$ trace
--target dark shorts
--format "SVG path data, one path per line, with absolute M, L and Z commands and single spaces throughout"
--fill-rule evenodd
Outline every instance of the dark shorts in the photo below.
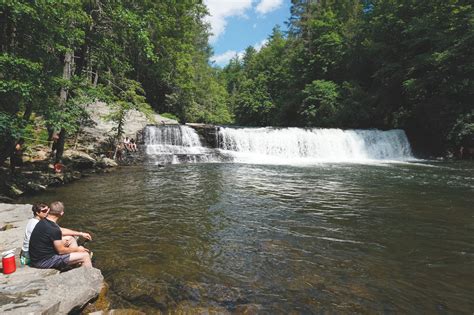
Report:
M 70 259 L 70 254 L 66 254 L 62 255 L 55 255 L 49 258 L 39 261 L 40 262 L 31 263 L 34 267 L 43 269 L 47 269 L 51 268 L 60 269 L 67 267 Z

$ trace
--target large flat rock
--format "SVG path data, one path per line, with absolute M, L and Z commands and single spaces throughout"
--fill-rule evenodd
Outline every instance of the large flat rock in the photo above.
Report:
M 95 126 L 84 128 L 84 131 L 99 141 L 104 141 L 108 136 L 116 132 L 112 130 L 117 125 L 106 118 L 111 115 L 112 109 L 105 102 L 96 102 L 86 106 L 86 110 L 90 113 L 91 118 L 96 124 Z M 135 110 L 131 110 L 127 113 L 123 128 L 124 132 L 124 136 L 135 138 L 138 132 L 144 129 L 146 125 L 151 123 L 162 124 L 178 124 L 177 121 L 163 117 L 158 114 L 154 114 L 151 120 L 147 118 L 144 114 Z
M 0 231 L 0 252 L 15 248 L 17 271 L 8 275 L 0 274 L 0 314 L 66 314 L 74 309 L 78 309 L 97 296 L 103 287 L 103 277 L 99 269 L 82 267 L 61 273 L 52 269 L 38 269 L 25 266 L 20 267 L 19 260 L 19 254 L 27 221 L 32 216 L 31 205 L 9 204 L 0 204 L 0 228 L 7 226 L 5 231 Z

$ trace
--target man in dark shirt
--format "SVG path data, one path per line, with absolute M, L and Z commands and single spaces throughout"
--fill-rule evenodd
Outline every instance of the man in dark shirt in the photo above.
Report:
M 37 223 L 30 237 L 29 252 L 32 266 L 45 269 L 52 268 L 62 269 L 68 265 L 72 265 L 80 263 L 84 266 L 88 267 L 92 266 L 88 250 L 82 246 L 66 246 L 62 239 L 62 235 L 60 227 L 56 223 L 64 214 L 64 205 L 60 202 L 52 202 L 48 216 L 44 219 Z

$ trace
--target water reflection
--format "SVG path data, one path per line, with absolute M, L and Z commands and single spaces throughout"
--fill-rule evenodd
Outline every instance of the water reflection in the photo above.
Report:
M 474 291 L 472 265 L 474 255 L 473 188 L 472 164 L 443 164 L 433 167 L 405 164 L 371 165 L 323 165 L 308 167 L 239 165 L 231 164 L 194 164 L 190 165 L 171 165 L 164 168 L 146 167 L 126 168 L 105 176 L 92 177 L 45 194 L 46 200 L 64 199 L 67 209 L 63 225 L 92 230 L 96 239 L 90 244 L 96 255 L 96 263 L 110 283 L 114 307 L 134 307 L 149 311 L 174 309 L 183 303 L 238 311 L 242 305 L 255 305 L 264 313 L 313 312 L 471 312 L 474 308 L 471 296 Z

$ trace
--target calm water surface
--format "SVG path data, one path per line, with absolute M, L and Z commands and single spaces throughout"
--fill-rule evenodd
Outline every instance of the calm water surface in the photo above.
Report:
M 333 313 L 473 313 L 474 306 L 474 163 L 433 163 L 429 164 L 378 164 L 373 165 L 327 164 L 300 167 L 233 164 L 204 164 L 170 165 L 162 168 L 151 166 L 122 168 L 110 174 L 90 177 L 23 202 L 63 200 L 66 206 L 66 215 L 62 222 L 64 226 L 91 231 L 95 238 L 88 246 L 94 251 L 95 263 L 102 271 L 109 284 L 113 307 L 130 307 L 152 312 L 156 310 L 172 310 L 181 305 L 224 308 L 232 312 L 244 311 L 248 305 L 262 313 L 314 313 L 327 311 Z

